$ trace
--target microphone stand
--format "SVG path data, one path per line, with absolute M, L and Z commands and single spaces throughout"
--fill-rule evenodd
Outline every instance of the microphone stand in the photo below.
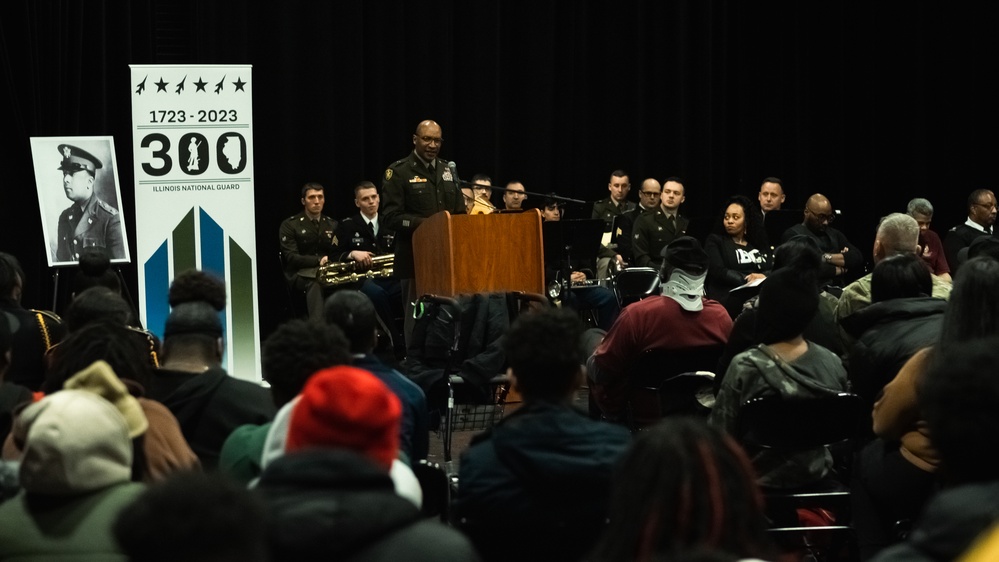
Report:
M 516 190 L 505 187 L 495 186 L 487 186 L 462 180 L 455 177 L 454 182 L 459 185 L 459 189 L 464 187 L 473 188 L 488 188 L 492 190 L 503 191 L 501 192 L 514 191 L 527 195 L 545 199 L 549 199 L 561 204 L 565 204 L 569 203 L 576 204 L 586 204 L 586 201 L 557 195 L 552 193 L 544 193 L 522 190 Z M 496 210 L 502 211 L 500 208 Z
M 491 186 L 483 186 L 479 184 L 475 184 L 459 179 L 457 172 L 457 167 L 454 161 L 449 161 L 445 164 L 453 177 L 452 181 L 458 185 L 459 189 L 466 187 L 474 189 L 476 187 L 487 187 L 492 190 L 498 190 L 503 192 L 512 191 L 523 193 L 527 196 L 533 196 L 546 199 L 549 199 L 562 204 L 570 203 L 577 204 L 585 204 L 585 201 L 551 194 L 544 194 L 535 192 L 514 190 L 507 187 Z M 504 211 L 497 208 L 497 211 Z

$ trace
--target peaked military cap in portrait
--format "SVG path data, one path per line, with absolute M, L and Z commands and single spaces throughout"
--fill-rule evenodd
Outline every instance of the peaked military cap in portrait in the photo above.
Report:
M 96 157 L 84 150 L 74 146 L 66 144 L 59 144 L 58 151 L 62 154 L 63 159 L 58 169 L 69 172 L 74 172 L 86 170 L 94 175 L 96 169 L 102 168 L 102 162 Z

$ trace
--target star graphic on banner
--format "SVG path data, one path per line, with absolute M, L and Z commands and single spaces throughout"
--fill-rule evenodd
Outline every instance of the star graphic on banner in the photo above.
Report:
M 235 86 L 236 91 L 245 91 L 243 87 L 246 83 L 242 81 L 240 77 L 238 77 L 236 82 L 232 82 Z
M 159 81 L 154 83 L 157 87 L 157 92 L 163 91 L 164 92 L 166 91 L 166 87 L 169 83 L 163 81 L 162 76 Z
M 214 93 L 218 94 L 222 91 L 224 84 L 225 76 L 223 76 L 222 80 L 221 80 L 216 84 L 215 88 Z
M 143 81 L 137 85 L 136 94 L 141 95 L 145 88 L 145 83 L 148 77 L 147 75 L 146 77 L 144 77 Z
M 208 84 L 200 77 L 199 77 L 198 81 L 194 82 L 194 83 L 196 87 L 196 92 L 198 91 L 202 91 L 202 92 L 206 91 L 204 87 Z
M 186 78 L 186 74 L 185 76 L 178 85 L 175 90 L 175 93 L 180 94 L 180 92 L 184 90 L 185 86 Z

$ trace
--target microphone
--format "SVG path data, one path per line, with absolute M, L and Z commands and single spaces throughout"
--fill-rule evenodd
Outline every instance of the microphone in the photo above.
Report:
M 450 161 L 446 164 L 456 184 L 460 186 L 462 182 L 459 178 L 457 172 L 456 164 L 454 161 Z

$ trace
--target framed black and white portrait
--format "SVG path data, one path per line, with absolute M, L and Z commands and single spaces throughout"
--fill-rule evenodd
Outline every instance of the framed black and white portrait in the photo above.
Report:
M 85 248 L 104 248 L 113 263 L 126 263 L 130 261 L 113 140 L 110 136 L 96 137 L 34 137 L 30 139 L 37 191 L 49 267 L 75 265 Z

